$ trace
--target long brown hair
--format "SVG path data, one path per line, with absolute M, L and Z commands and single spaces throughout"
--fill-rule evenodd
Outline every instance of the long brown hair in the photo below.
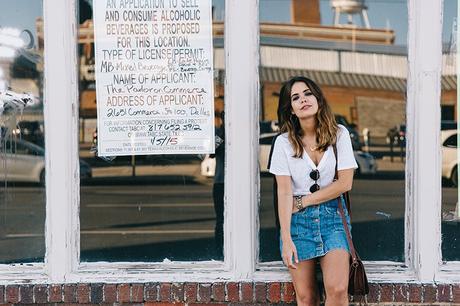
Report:
M 291 94 L 292 86 L 297 82 L 301 82 L 305 83 L 316 98 L 318 102 L 318 111 L 316 115 L 316 141 L 318 145 L 317 149 L 321 152 L 326 151 L 328 147 L 336 142 L 338 127 L 331 109 L 326 100 L 319 86 L 310 79 L 302 76 L 297 76 L 290 79 L 283 84 L 280 92 L 278 110 L 278 120 L 281 132 L 284 133 L 288 133 L 289 140 L 294 148 L 294 157 L 301 158 L 303 151 L 302 137 L 304 134 L 299 121 L 296 115 L 292 113 Z

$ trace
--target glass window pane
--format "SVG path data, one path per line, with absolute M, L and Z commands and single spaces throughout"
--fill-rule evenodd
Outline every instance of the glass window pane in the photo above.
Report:
M 225 147 L 223 123 L 224 115 L 224 72 L 223 29 L 224 1 L 212 1 L 214 61 L 214 108 L 208 115 L 215 123 L 216 144 L 220 144 L 215 155 L 175 154 L 120 156 L 113 158 L 102 158 L 97 155 L 96 146 L 98 140 L 95 71 L 95 59 L 94 26 L 91 1 L 80 1 L 79 55 L 80 59 L 80 158 L 82 164 L 80 210 L 81 234 L 81 262 L 106 261 L 129 261 L 160 262 L 166 260 L 184 261 L 223 260 L 223 233 L 224 165 Z M 188 18 L 189 14 L 201 14 L 195 7 L 177 9 L 178 15 L 171 15 L 166 6 L 178 1 L 151 1 L 159 5 L 156 15 L 171 18 Z M 135 46 L 136 51 L 155 51 L 180 50 L 180 48 L 155 46 L 150 48 L 144 44 Z M 108 18 L 124 18 L 123 11 L 130 11 L 116 8 Z M 152 32 L 148 32 L 144 41 L 160 43 Z M 135 66 L 149 62 L 129 60 L 124 62 Z M 183 62 L 179 69 L 187 69 L 187 63 Z M 152 114 L 147 118 L 155 120 L 159 116 Z M 204 39 L 208 39 L 202 30 L 199 34 Z M 165 86 L 174 86 L 172 82 L 166 81 Z M 153 27 L 147 31 L 153 31 L 154 23 L 147 23 Z M 189 66 L 195 70 L 197 62 Z M 143 24 L 143 22 L 129 22 L 133 24 Z M 173 36 L 163 35 L 168 38 Z
M 356 171 L 351 194 L 352 208 L 352 230 L 355 246 L 364 260 L 388 260 L 404 262 L 404 237 L 406 118 L 407 36 L 407 3 L 403 1 L 369 1 L 362 7 L 359 1 L 352 1 L 354 6 L 346 8 L 348 1 L 260 0 L 261 65 L 260 70 L 261 91 L 260 156 L 261 181 L 260 226 L 260 248 L 259 261 L 264 262 L 280 260 L 279 240 L 273 201 L 273 177 L 267 172 L 267 162 L 271 144 L 264 140 L 278 133 L 277 112 L 280 89 L 283 82 L 294 76 L 300 75 L 310 78 L 320 86 L 335 116 L 337 123 L 344 126 L 350 134 L 354 156 L 359 167 Z
M 45 188 L 44 183 L 45 171 L 43 106 L 43 13 L 42 0 L 0 0 L 0 148 L 0 250 L 0 263 L 44 262 L 45 249 L 44 228 L 45 221 Z
M 457 148 L 458 130 L 458 116 L 457 77 L 458 73 L 456 63 L 458 49 L 457 44 L 457 28 L 458 18 L 457 13 L 458 5 L 457 1 L 444 1 L 443 26 L 443 46 L 441 94 L 441 140 L 442 162 L 442 253 L 443 261 L 460 261 L 460 249 L 459 245 L 460 231 L 460 211 L 458 201 L 458 152 Z

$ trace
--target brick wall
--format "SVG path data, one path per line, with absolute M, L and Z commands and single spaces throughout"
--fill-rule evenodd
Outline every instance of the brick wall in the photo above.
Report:
M 155 305 L 161 306 L 170 305 L 281 305 L 295 304 L 295 295 L 292 283 L 232 282 L 226 283 L 172 283 L 92 284 L 81 283 L 77 284 L 23 285 L 14 285 L 0 286 L 0 304 L 36 304 L 55 303 L 78 304 L 116 304 L 121 303 Z M 371 284 L 368 299 L 369 303 L 411 304 L 440 305 L 448 303 L 451 305 L 460 304 L 460 284 L 421 285 L 417 284 Z

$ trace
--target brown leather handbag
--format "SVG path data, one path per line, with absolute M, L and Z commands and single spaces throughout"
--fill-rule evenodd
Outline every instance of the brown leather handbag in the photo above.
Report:
M 369 288 L 368 281 L 364 267 L 362 262 L 354 247 L 347 221 L 345 215 L 342 202 L 342 199 L 339 195 L 338 200 L 338 205 L 342 221 L 345 231 L 349 248 L 351 253 L 348 292 L 352 296 L 355 301 L 360 299 L 365 301 L 366 296 L 369 292 Z M 338 178 L 338 173 L 337 166 L 338 162 L 337 149 L 336 145 L 334 143 L 333 147 L 336 160 L 335 173 L 335 180 L 339 179 Z M 349 198 L 348 191 L 343 195 L 347 202 L 346 204 L 349 212 L 351 212 L 351 204 Z

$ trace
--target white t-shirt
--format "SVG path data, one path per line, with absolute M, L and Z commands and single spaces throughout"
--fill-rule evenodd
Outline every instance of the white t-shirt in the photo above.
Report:
M 317 183 L 322 188 L 332 183 L 335 175 L 335 166 L 336 162 L 332 145 L 328 147 L 326 151 L 319 162 L 318 166 L 316 166 L 304 149 L 302 158 L 293 157 L 294 151 L 288 137 L 287 132 L 278 136 L 275 142 L 269 172 L 275 175 L 282 175 L 291 176 L 293 195 L 304 195 L 312 193 L 308 190 L 316 182 L 310 178 L 310 172 L 315 169 L 319 170 L 320 176 Z M 350 136 L 348 131 L 344 126 L 339 124 L 337 139 L 338 165 L 338 170 L 350 169 L 354 169 L 358 168 L 353 152 Z

